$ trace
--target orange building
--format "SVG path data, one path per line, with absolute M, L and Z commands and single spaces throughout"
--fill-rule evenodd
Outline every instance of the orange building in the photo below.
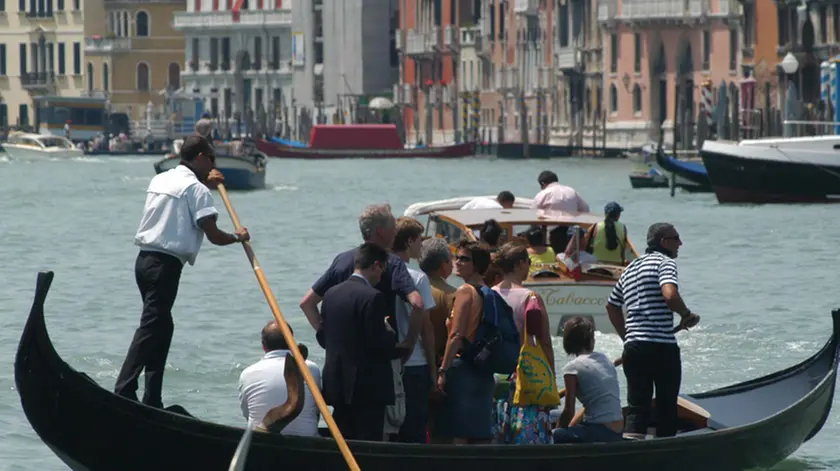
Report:
M 756 107 L 763 108 L 768 105 L 776 106 L 778 98 L 778 65 L 781 59 L 778 51 L 779 43 L 779 33 L 778 28 L 773 26 L 780 20 L 775 0 L 741 0 L 743 10 L 742 23 L 742 67 L 746 73 L 747 69 L 756 80 Z

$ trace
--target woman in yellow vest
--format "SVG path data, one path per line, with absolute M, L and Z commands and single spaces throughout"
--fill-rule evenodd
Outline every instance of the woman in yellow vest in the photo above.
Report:
M 613 201 L 608 203 L 604 208 L 605 214 L 605 220 L 591 227 L 586 236 L 587 240 L 587 245 L 591 250 L 591 252 L 599 261 L 620 264 L 624 265 L 625 259 L 625 252 L 628 245 L 626 226 L 622 223 L 618 222 L 623 209 L 618 203 Z

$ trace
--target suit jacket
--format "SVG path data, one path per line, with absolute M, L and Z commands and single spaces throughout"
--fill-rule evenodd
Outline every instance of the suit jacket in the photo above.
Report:
M 326 357 L 323 370 L 323 392 L 326 402 L 331 405 L 393 405 L 395 397 L 391 359 L 399 357 L 403 351 L 396 349 L 397 335 L 386 327 L 385 317 L 394 315 L 394 306 L 388 304 L 387 297 L 360 277 L 352 275 L 349 279 L 329 289 L 324 296 L 321 310 L 322 318 L 322 329 L 319 341 L 326 350 Z

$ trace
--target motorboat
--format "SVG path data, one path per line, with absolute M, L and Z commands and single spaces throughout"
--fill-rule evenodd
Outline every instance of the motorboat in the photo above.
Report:
M 17 160 L 42 160 L 76 158 L 85 156 L 82 149 L 76 148 L 70 140 L 62 136 L 36 134 L 17 132 L 12 132 L 7 136 L 7 141 L 2 144 L 3 149 L 9 158 Z

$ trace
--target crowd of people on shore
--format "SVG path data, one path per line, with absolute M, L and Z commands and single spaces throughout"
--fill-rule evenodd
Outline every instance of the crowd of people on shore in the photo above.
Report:
M 574 357 L 562 368 L 564 391 L 558 391 L 548 314 L 541 296 L 526 287 L 534 257 L 541 256 L 538 239 L 480 242 L 464 239 L 454 243 L 454 255 L 445 239 L 423 237 L 424 225 L 410 217 L 395 218 L 388 204 L 368 206 L 358 219 L 363 244 L 336 255 L 331 265 L 307 292 L 299 304 L 326 355 L 323 370 L 310 360 L 306 363 L 342 434 L 349 439 L 419 443 L 495 443 L 522 444 L 614 441 L 646 435 L 656 387 L 657 437 L 677 434 L 677 398 L 681 377 L 681 362 L 674 331 L 695 326 L 700 317 L 688 309 L 680 296 L 675 260 L 682 242 L 674 226 L 660 222 L 649 227 L 646 254 L 628 263 L 608 299 L 607 314 L 625 344 L 621 360 L 627 380 L 628 412 L 623 414 L 615 365 L 595 349 L 594 325 L 587 319 L 575 316 L 563 325 L 563 349 Z M 115 387 L 115 393 L 136 401 L 139 375 L 145 371 L 144 405 L 163 408 L 161 393 L 164 369 L 174 328 L 172 312 L 184 264 L 194 265 L 204 237 L 215 245 L 229 245 L 251 239 L 246 227 L 229 234 L 216 227 L 218 213 L 209 190 L 225 180 L 215 167 L 215 149 L 203 135 L 188 136 L 180 150 L 180 165 L 151 179 L 135 243 L 140 249 L 135 262 L 135 278 L 143 300 L 143 312 Z M 239 388 L 243 415 L 261 426 L 267 411 L 284 403 L 288 392 L 283 373 L 289 346 L 280 326 L 272 320 L 262 330 L 263 359 L 241 372 Z M 560 185 L 555 173 L 547 171 L 539 175 L 540 190 L 534 205 L 563 211 L 588 212 L 588 205 L 572 188 Z M 607 204 L 606 219 L 593 230 L 594 246 L 604 243 L 609 251 L 619 251 L 627 231 L 617 221 L 621 206 Z M 318 436 L 319 414 L 307 385 L 303 410 L 282 433 Z M 558 421 L 552 420 L 551 411 L 559 407 L 564 392 L 566 400 Z M 495 203 L 513 205 L 513 195 L 502 193 Z M 453 273 L 464 282 L 457 288 L 446 281 Z M 585 409 L 581 421 L 574 414 L 578 399 Z M 680 325 L 673 329 L 673 313 L 681 315 Z M 504 373 L 510 381 L 499 383 L 495 373 Z M 420 270 L 407 267 L 411 260 L 417 260 Z

